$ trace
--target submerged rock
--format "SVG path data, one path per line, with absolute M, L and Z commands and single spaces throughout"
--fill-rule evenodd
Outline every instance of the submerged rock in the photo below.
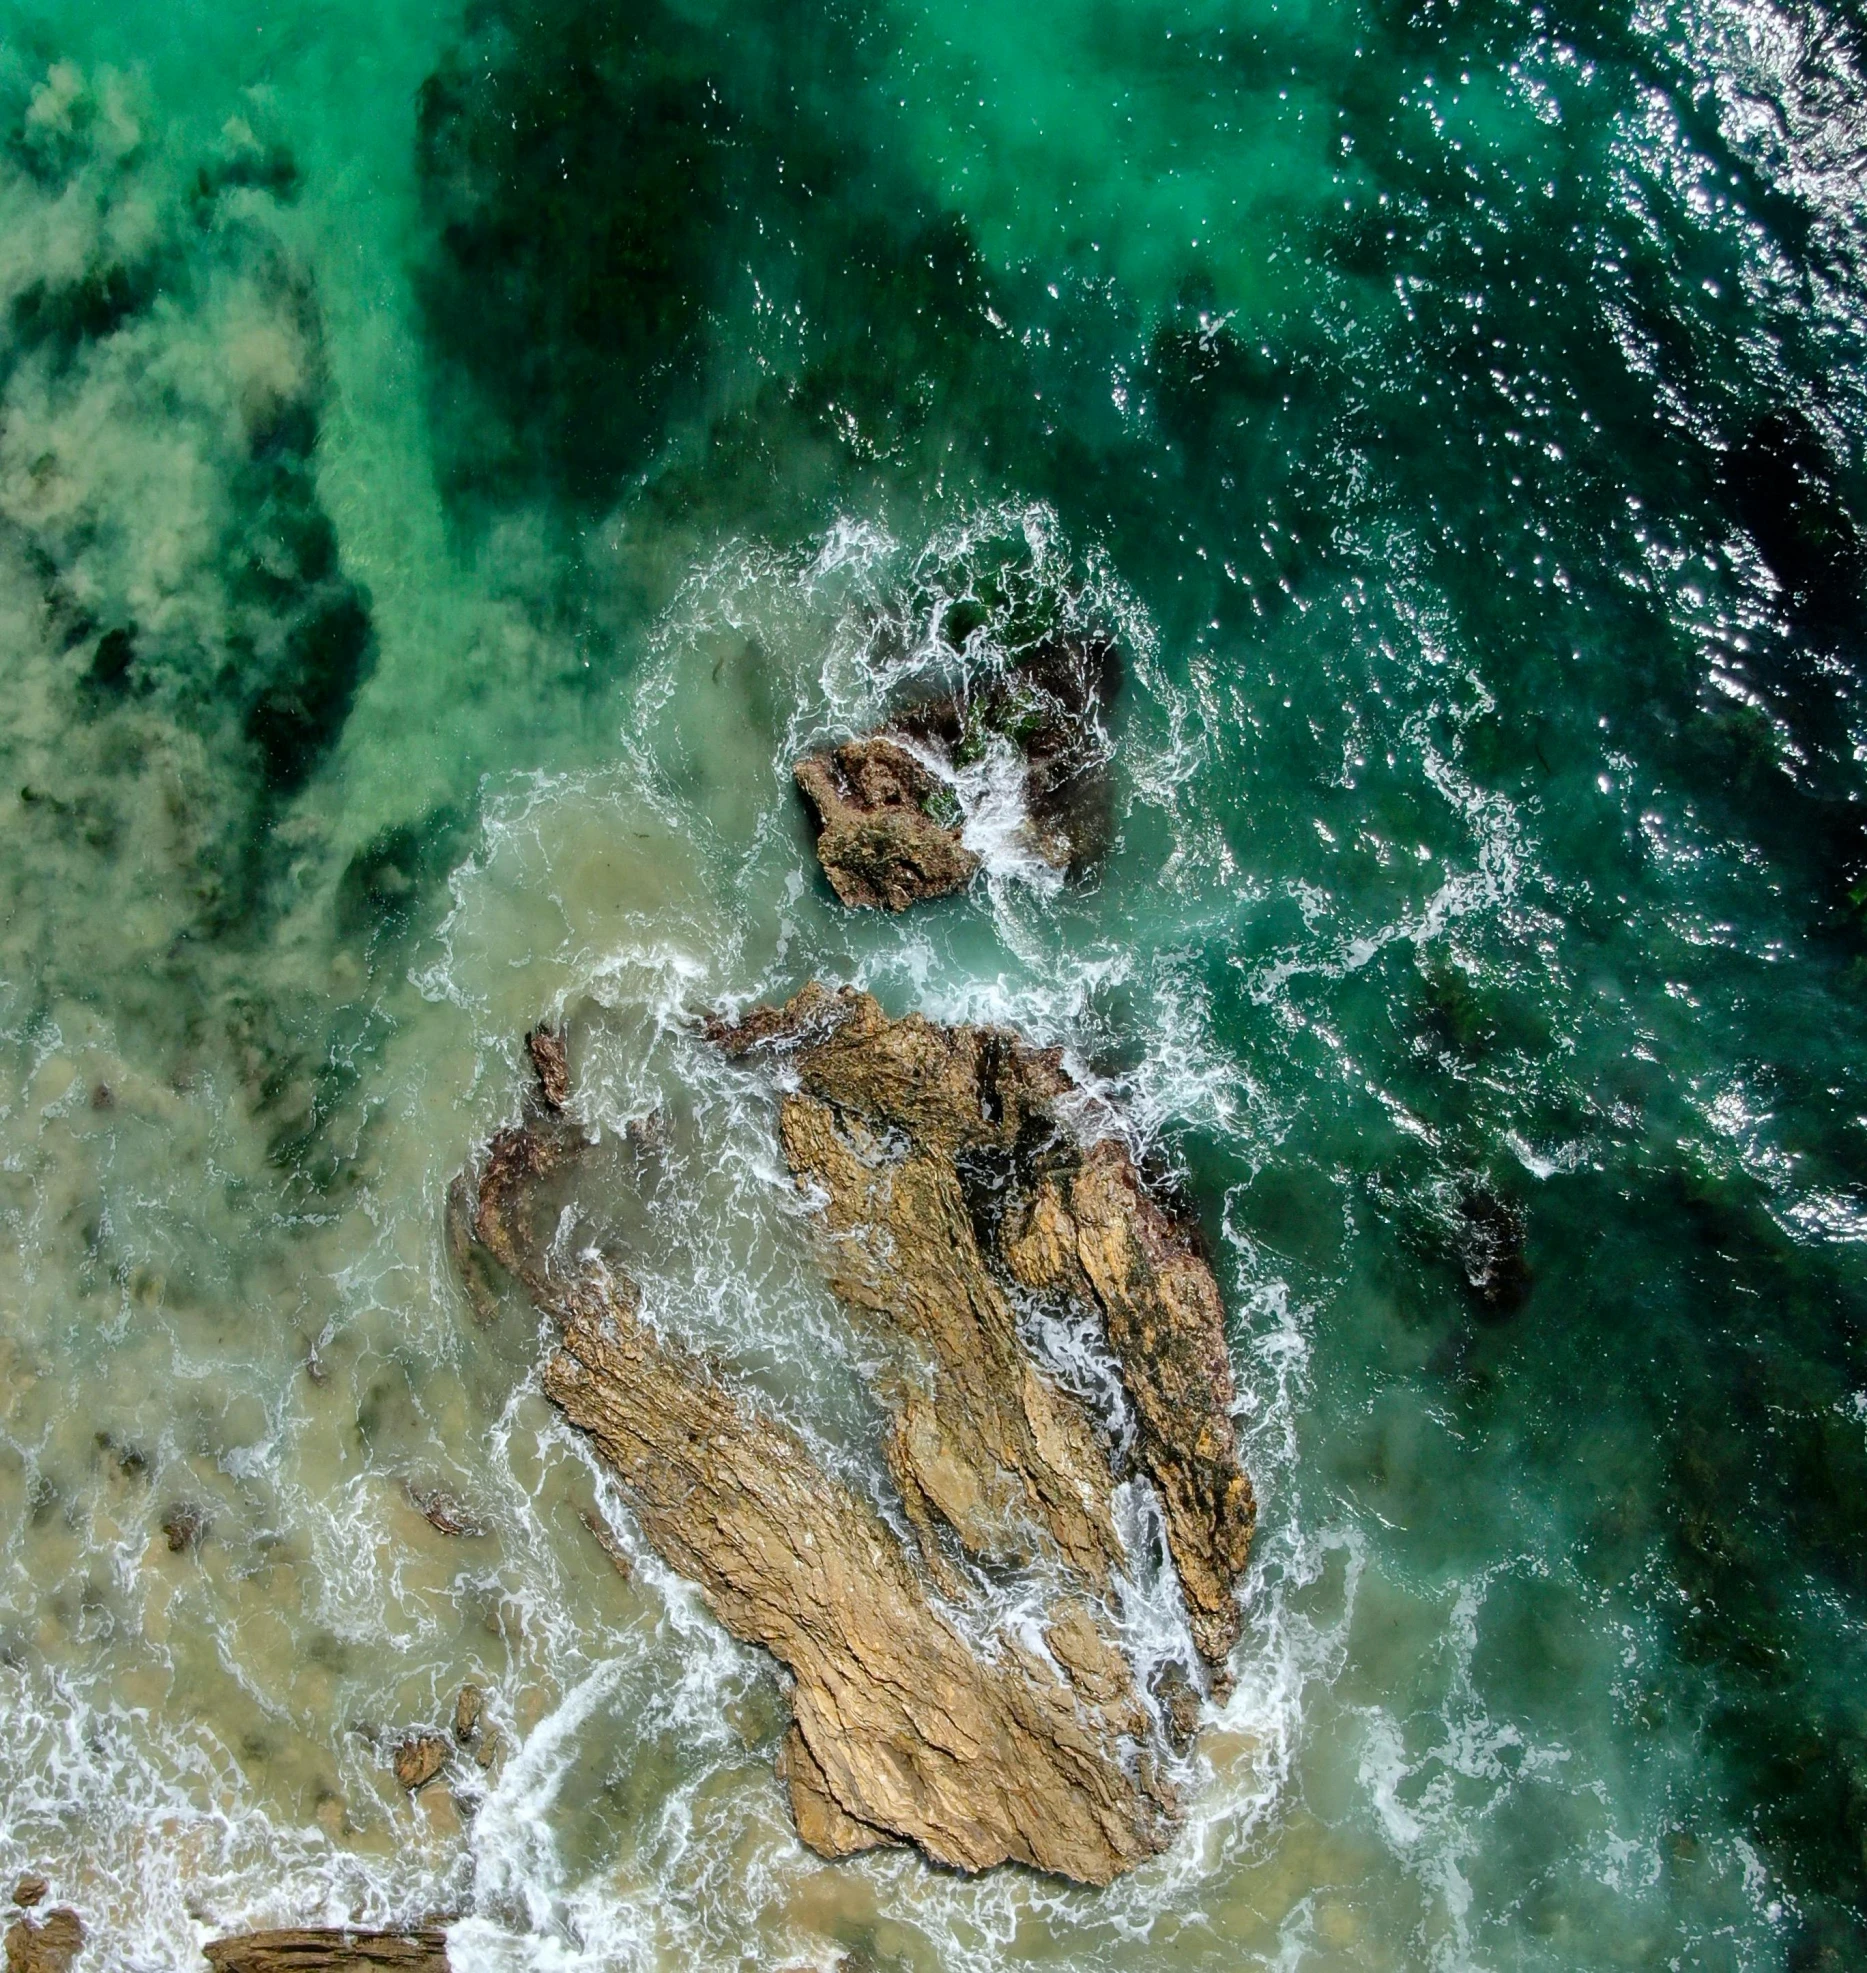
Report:
M 1457 1247 L 1458 1257 L 1467 1288 L 1484 1317 L 1501 1321 L 1516 1313 L 1528 1298 L 1532 1282 L 1526 1254 L 1526 1228 L 1523 1214 L 1513 1203 L 1477 1186 L 1468 1189 L 1460 1201 Z
M 208 1531 L 210 1523 L 205 1511 L 191 1503 L 182 1502 L 171 1505 L 160 1525 L 171 1553 L 182 1553 L 198 1548 Z
M 634 1570 L 634 1563 L 627 1550 L 600 1516 L 585 1509 L 579 1509 L 579 1518 L 624 1581 L 631 1580 Z
M 211 1941 L 202 1950 L 217 1973 L 351 1973 L 351 1969 L 390 1968 L 400 1973 L 448 1973 L 445 1933 L 436 1926 L 403 1932 L 346 1928 L 318 1928 L 259 1931 Z
M 411 1504 L 437 1532 L 451 1537 L 482 1538 L 487 1532 L 485 1525 L 452 1493 L 440 1488 L 422 1489 L 411 1482 L 406 1484 L 406 1491 Z
M 1017 1638 L 977 1643 L 870 1501 L 827 1472 L 800 1436 L 729 1385 L 712 1366 L 644 1321 L 635 1287 L 587 1248 L 555 1239 L 564 1202 L 558 1187 L 587 1140 L 543 1114 L 494 1140 L 478 1190 L 474 1235 L 559 1325 L 560 1341 L 543 1370 L 543 1390 L 590 1439 L 621 1481 L 648 1541 L 698 1586 L 730 1632 L 769 1649 L 792 1674 L 794 1718 L 780 1763 L 801 1837 L 828 1856 L 910 1841 L 936 1861 L 970 1871 L 1012 1860 L 1085 1882 L 1102 1884 L 1166 1845 L 1180 1808 L 1133 1672 L 1096 1616 L 1076 1597 L 1053 1597 L 1043 1649 Z M 981 1426 L 1003 1424 L 1008 1414 L 981 1414 Z
M 916 1014 L 890 1021 L 870 995 L 811 986 L 783 1009 L 759 1008 L 737 1023 L 713 1022 L 710 1037 L 731 1056 L 777 1051 L 799 1086 L 781 1099 L 780 1133 L 796 1178 L 824 1195 L 831 1283 L 860 1320 L 907 1345 L 887 1400 L 896 1415 L 888 1462 L 931 1558 L 936 1515 L 969 1553 L 997 1560 L 1018 1553 L 1021 1531 L 1034 1530 L 1097 1585 L 1121 1556 L 1109 1519 L 1110 1472 L 1081 1407 L 1046 1381 L 1020 1350 L 1006 1284 L 1099 1314 L 1135 1416 L 1135 1457 L 1157 1490 L 1196 1645 L 1209 1666 L 1222 1667 L 1243 1626 L 1238 1596 L 1256 1516 L 1230 1413 L 1235 1395 L 1217 1286 L 1193 1234 L 1150 1195 L 1125 1144 L 1111 1137 L 1083 1145 L 1064 1112 L 1077 1091 L 1057 1051 L 1035 1050 L 1006 1029 L 939 1026 Z
M 1098 717 L 1120 686 L 1119 653 L 1107 640 L 1059 636 L 1048 639 L 1017 666 L 981 685 L 905 708 L 881 731 L 798 761 L 793 776 L 817 824 L 817 855 L 838 897 L 848 906 L 895 910 L 963 888 L 980 866 L 980 856 L 964 843 L 957 787 L 962 772 L 998 754 L 1021 785 L 1024 847 L 1057 870 L 1080 876 L 1104 849 L 1109 831 L 1108 747 Z

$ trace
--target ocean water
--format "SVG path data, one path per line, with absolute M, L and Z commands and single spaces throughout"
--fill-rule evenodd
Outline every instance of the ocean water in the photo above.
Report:
M 1867 19 L 1829 0 L 1277 0 L 988 7 L 975 0 L 480 0 L 465 9 L 392 0 L 4 0 L 0 47 L 0 1877 L 41 1868 L 90 1928 L 85 1968 L 182 1969 L 222 1929 L 447 1914 L 459 1969 L 1837 1969 L 1867 1965 Z M 695 1046 L 690 1015 L 821 978 L 1059 1042 L 1198 1206 L 1229 1306 L 1244 1450 L 1263 1506 L 1234 1695 L 1207 1722 L 1176 1846 L 1108 1892 L 804 1852 L 770 1768 L 786 1715 L 775 1668 L 719 1631 L 535 1389 L 536 1325 L 478 1318 L 445 1257 L 446 1184 L 520 1101 L 523 1030 L 567 1018 L 591 1116 L 641 1146 L 615 1225 L 656 1319 L 708 1343 L 861 1482 L 876 1476 L 859 1349 L 818 1280 L 763 1088 Z M 895 919 L 843 912 L 817 873 L 788 765 L 919 685 L 981 673 L 1061 622 L 1118 640 L 1112 847 L 1082 888 L 1030 865 L 988 761 L 959 792 L 987 867 L 968 893 Z M 443 1723 L 464 1680 L 486 1691 L 489 1753 L 410 1802 L 385 1765 L 402 1732 Z M 1176 1649 L 1172 1585 L 1138 1581 L 1121 1613 L 1139 1650 Z M 439 1534 L 418 1504 L 441 1488 L 481 1533 Z M 1094 1339 L 1052 1336 L 1072 1375 L 1098 1388 Z M 590 1513 L 637 1559 L 625 1581 L 581 1521 Z

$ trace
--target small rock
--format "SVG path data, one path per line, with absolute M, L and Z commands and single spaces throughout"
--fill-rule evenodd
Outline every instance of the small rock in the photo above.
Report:
M 633 1151 L 644 1155 L 658 1153 L 667 1147 L 668 1127 L 665 1113 L 659 1108 L 627 1122 L 624 1129 L 625 1140 Z
M 171 1506 L 161 1525 L 171 1553 L 180 1553 L 198 1548 L 208 1531 L 210 1523 L 204 1511 L 191 1503 L 177 1503 Z
M 940 791 L 935 777 L 903 747 L 886 738 L 870 737 L 797 762 L 793 777 L 818 826 L 817 857 L 839 899 L 847 906 L 901 911 L 916 901 L 942 896 L 964 887 L 979 867 L 979 858 L 961 842 L 961 830 L 930 811 Z
M 98 1432 L 95 1443 L 106 1457 L 118 1477 L 127 1481 L 147 1478 L 148 1458 L 139 1450 L 122 1444 L 108 1432 Z
M 580 1508 L 580 1518 L 624 1580 L 629 1580 L 633 1574 L 633 1560 L 601 1517 Z
M 440 1773 L 450 1754 L 449 1742 L 441 1735 L 429 1733 L 408 1736 L 395 1749 L 391 1760 L 398 1783 L 411 1794 L 418 1792 Z
M 1021 768 L 1025 817 L 1019 834 L 1035 856 L 1075 879 L 1087 873 L 1108 845 L 1112 824 L 1107 739 L 1101 719 L 1121 687 L 1119 648 L 1105 637 L 1065 632 L 1046 638 L 1001 674 L 974 679 L 955 694 L 902 707 L 887 728 L 797 762 L 793 778 L 818 822 L 818 858 L 842 903 L 893 911 L 964 887 L 980 859 L 966 846 L 951 789 L 931 764 L 944 761 L 956 775 L 996 749 L 1008 749 Z
M 453 1730 L 456 1740 L 463 1744 L 472 1740 L 478 1731 L 483 1708 L 483 1694 L 476 1685 L 469 1683 L 462 1686 L 454 1711 Z
M 407 1490 L 411 1502 L 433 1528 L 444 1535 L 466 1538 L 480 1538 L 486 1534 L 486 1529 L 455 1496 L 441 1489 L 421 1490 L 410 1484 Z
M 1198 1691 L 1182 1665 L 1176 1661 L 1169 1661 L 1157 1670 L 1150 1682 L 1150 1690 L 1160 1707 L 1169 1743 L 1175 1753 L 1183 1757 L 1190 1752 L 1198 1733 L 1201 1715 L 1201 1701 Z
M 100 1081 L 95 1086 L 91 1094 L 90 1105 L 93 1111 L 100 1112 L 108 1111 L 114 1104 L 114 1095 L 108 1084 Z
M 65 1973 L 84 1945 L 84 1929 L 77 1913 L 66 1906 L 51 1910 L 41 1922 L 21 1916 L 7 1928 L 4 1944 L 7 1973 Z
M 48 1892 L 49 1885 L 45 1877 L 36 1873 L 21 1876 L 14 1887 L 12 1903 L 24 1909 L 40 1904 Z
M 544 1104 L 554 1113 L 562 1112 L 569 1100 L 571 1086 L 566 1045 L 562 1034 L 542 1025 L 527 1034 L 525 1040 L 538 1080 Z

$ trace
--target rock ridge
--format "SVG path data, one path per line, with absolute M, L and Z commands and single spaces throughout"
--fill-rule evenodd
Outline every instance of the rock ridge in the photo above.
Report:
M 1195 1644 L 1218 1679 L 1243 1627 L 1238 1596 L 1255 1522 L 1255 1500 L 1239 1459 L 1222 1300 L 1195 1233 L 1159 1205 L 1119 1137 L 1082 1141 L 1072 1115 L 1083 1097 L 1056 1050 L 1036 1049 L 1006 1028 L 939 1025 L 916 1013 L 892 1021 L 869 994 L 810 984 L 787 1005 L 709 1022 L 708 1035 L 730 1057 L 777 1057 L 797 1086 L 781 1094 L 779 1132 L 794 1176 L 823 1194 L 829 1280 L 856 1318 L 919 1346 L 898 1372 L 887 1460 L 932 1567 L 939 1568 L 935 1520 L 981 1560 L 1017 1556 L 1020 1529 L 1031 1529 L 1097 1587 L 1121 1560 L 1110 1517 L 1111 1474 L 1084 1407 L 1044 1379 L 1019 1348 L 1008 1286 L 1098 1315 L 1134 1413 L 1134 1458 L 1157 1490 Z
M 969 1872 L 1011 1861 L 1086 1883 L 1104 1883 L 1167 1845 L 1181 1811 L 1158 1731 L 1131 1668 L 1087 1598 L 1067 1593 L 1050 1597 L 1042 1648 L 1010 1637 L 972 1638 L 930 1568 L 898 1539 L 871 1502 L 826 1472 L 799 1435 L 731 1385 L 719 1369 L 645 1319 L 635 1285 L 592 1250 L 555 1236 L 590 1140 L 551 1089 L 528 1101 L 525 1121 L 494 1137 L 473 1195 L 465 1236 L 515 1278 L 559 1330 L 542 1372 L 543 1391 L 590 1440 L 620 1481 L 648 1542 L 697 1585 L 732 1634 L 768 1648 L 793 1677 L 793 1719 L 779 1759 L 800 1836 L 824 1854 L 843 1857 L 885 1843 L 913 1842 L 935 1861 Z

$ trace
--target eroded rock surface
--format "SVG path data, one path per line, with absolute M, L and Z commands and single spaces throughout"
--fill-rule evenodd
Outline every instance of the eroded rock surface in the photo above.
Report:
M 925 1542 L 937 1515 L 970 1553 L 997 1558 L 1016 1551 L 1019 1526 L 1035 1526 L 1095 1584 L 1120 1556 L 1108 1521 L 1109 1469 L 1080 1406 L 1045 1380 L 1021 1353 L 1004 1284 L 1098 1311 L 1135 1415 L 1135 1456 L 1157 1489 L 1196 1644 L 1209 1665 L 1222 1667 L 1242 1628 L 1238 1596 L 1256 1515 L 1230 1415 L 1235 1393 L 1217 1288 L 1194 1235 L 1150 1195 L 1125 1144 L 1111 1137 L 1083 1144 L 1067 1113 L 1077 1093 L 1056 1052 L 1033 1049 L 1010 1031 L 888 1018 L 870 995 L 810 986 L 785 1008 L 758 1008 L 736 1023 L 713 1022 L 710 1035 L 729 1055 L 778 1054 L 798 1086 L 781 1098 L 780 1131 L 794 1174 L 824 1195 L 832 1285 L 858 1316 L 913 1346 L 898 1373 L 889 1463 Z
M 408 1736 L 392 1751 L 392 1767 L 398 1784 L 411 1793 L 416 1793 L 439 1775 L 446 1764 L 450 1751 L 449 1743 L 441 1734 L 427 1733 Z
M 7 1927 L 4 1938 L 6 1973 L 67 1973 L 83 1948 L 86 1933 L 77 1912 L 65 1906 L 48 1911 L 42 1920 L 22 1915 Z
M 867 1115 L 806 1093 L 783 1099 L 779 1130 L 791 1170 L 824 1194 L 829 1279 L 838 1296 L 893 1353 L 883 1394 L 893 1416 L 885 1457 L 932 1569 L 947 1575 L 936 1530 L 944 1523 L 968 1553 L 983 1560 L 1015 1564 L 1054 1551 L 1100 1590 L 1122 1557 L 1112 1519 L 1110 1464 L 1082 1405 L 1039 1372 L 1020 1340 L 1014 1311 L 979 1248 L 956 1162 L 952 1119 L 921 1116 L 922 1132 L 904 1148 L 888 1144 L 881 1133 L 902 1121 L 903 1109 L 881 1101 Z M 949 1053 L 935 1049 L 914 1065 L 927 1080 L 915 1098 L 935 1098 L 966 1073 Z
M 634 1286 L 579 1242 L 555 1239 L 567 1184 L 588 1141 L 547 1112 L 494 1140 L 478 1189 L 472 1232 L 559 1325 L 560 1342 L 543 1371 L 544 1392 L 592 1441 L 623 1484 L 647 1540 L 700 1588 L 733 1634 L 767 1647 L 792 1674 L 795 1719 L 780 1762 L 801 1836 L 833 1857 L 886 1843 L 914 1842 L 936 1861 L 970 1871 L 1012 1860 L 1089 1883 L 1103 1883 L 1166 1845 L 1179 1813 L 1152 1719 L 1126 1661 L 1088 1605 L 1068 1598 L 1053 1605 L 1044 1652 L 1005 1637 L 984 1648 L 963 1625 L 869 1501 L 825 1471 L 800 1436 L 727 1383 L 714 1367 L 645 1321 Z
M 1013 768 L 1022 784 L 1027 848 L 1056 869 L 1080 876 L 1103 851 L 1109 832 L 1108 746 L 1098 718 L 1120 686 L 1120 655 L 1108 640 L 1061 636 L 1046 640 L 1016 665 L 961 691 L 904 707 L 882 730 L 797 762 L 793 775 L 818 827 L 817 855 L 838 897 L 849 906 L 895 910 L 963 888 L 981 859 L 963 841 L 956 777 L 995 753 Z
M 395 1969 L 395 1973 L 449 1973 L 445 1934 L 438 1926 L 405 1932 L 340 1928 L 285 1929 L 253 1932 L 212 1941 L 202 1950 L 217 1973 L 362 1973 L 366 1969 Z
M 838 897 L 846 906 L 895 910 L 963 888 L 980 865 L 978 857 L 963 845 L 955 814 L 944 817 L 938 812 L 941 789 L 934 775 L 901 745 L 885 737 L 870 737 L 797 762 L 793 777 L 816 822 L 818 857 Z

